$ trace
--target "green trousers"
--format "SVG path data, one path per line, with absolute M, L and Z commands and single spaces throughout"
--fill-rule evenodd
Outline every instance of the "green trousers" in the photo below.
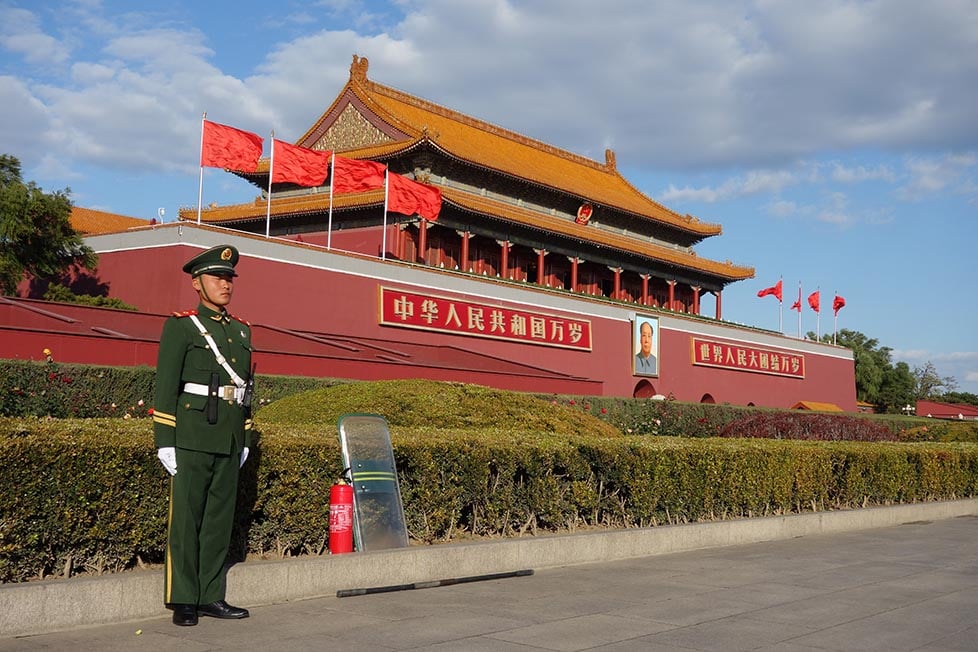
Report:
M 177 474 L 171 478 L 168 536 L 165 565 L 164 604 L 207 604 L 225 598 L 225 568 L 234 520 L 240 456 L 208 453 L 176 448 Z

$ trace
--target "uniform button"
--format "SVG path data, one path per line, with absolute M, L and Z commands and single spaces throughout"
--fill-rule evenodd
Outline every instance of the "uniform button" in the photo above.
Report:
M 185 409 L 190 409 L 190 403 L 186 403 L 185 405 Z
M 232 358 L 231 360 L 232 362 L 236 362 L 236 358 Z
M 226 340 L 230 343 L 234 343 L 233 342 L 232 338 L 228 338 L 228 340 Z

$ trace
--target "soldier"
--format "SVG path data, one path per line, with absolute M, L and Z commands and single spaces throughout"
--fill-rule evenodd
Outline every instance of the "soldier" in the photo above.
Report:
M 198 309 L 174 314 L 166 320 L 160 340 L 153 414 L 155 444 L 162 464 L 171 476 L 169 521 L 164 584 L 164 604 L 173 611 L 173 624 L 184 626 L 197 625 L 199 615 L 230 619 L 247 618 L 248 610 L 228 605 L 225 599 L 225 566 L 234 519 L 239 470 L 247 458 L 251 444 L 251 342 L 250 325 L 226 312 L 231 299 L 239 254 L 235 247 L 221 245 L 198 255 L 182 266 L 199 297 Z

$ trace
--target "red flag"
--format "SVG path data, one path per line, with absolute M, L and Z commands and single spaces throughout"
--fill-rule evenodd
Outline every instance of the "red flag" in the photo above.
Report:
M 833 302 L 833 310 L 835 315 L 837 315 L 838 311 L 846 305 L 845 299 L 841 296 L 835 295 Z
M 314 187 L 323 185 L 327 176 L 331 152 L 327 151 L 319 151 L 292 145 L 273 138 L 272 171 L 272 183 L 289 182 L 302 186 Z
M 807 300 L 809 305 L 813 311 L 817 313 L 820 312 L 820 291 L 816 291 L 809 295 Z
M 782 300 L 782 280 L 779 280 L 774 286 L 760 290 L 757 294 L 758 297 L 762 297 L 770 295 L 774 295 L 780 303 Z
M 800 314 L 802 310 L 801 300 L 802 298 L 802 293 L 801 286 L 799 286 L 798 299 L 794 302 L 790 308 L 792 310 L 797 310 Z
M 442 203 L 441 193 L 438 188 L 417 182 L 398 174 L 388 172 L 388 210 L 409 215 L 417 214 L 430 221 L 436 220 L 440 211 Z
M 262 152 L 263 139 L 256 134 L 213 122 L 203 120 L 201 154 L 200 167 L 214 167 L 253 172 L 257 170 L 257 164 Z
M 383 187 L 386 165 L 367 160 L 351 159 L 339 156 L 335 156 L 333 164 L 331 184 L 333 193 L 339 193 L 360 192 Z

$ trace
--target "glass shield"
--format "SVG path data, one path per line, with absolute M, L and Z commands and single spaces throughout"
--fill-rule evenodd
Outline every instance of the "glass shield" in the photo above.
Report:
M 354 541 L 357 551 L 389 549 L 409 546 L 408 537 L 394 457 L 387 422 L 382 416 L 370 414 L 346 414 L 339 417 L 338 426 L 344 466 L 349 469 L 354 498 Z

